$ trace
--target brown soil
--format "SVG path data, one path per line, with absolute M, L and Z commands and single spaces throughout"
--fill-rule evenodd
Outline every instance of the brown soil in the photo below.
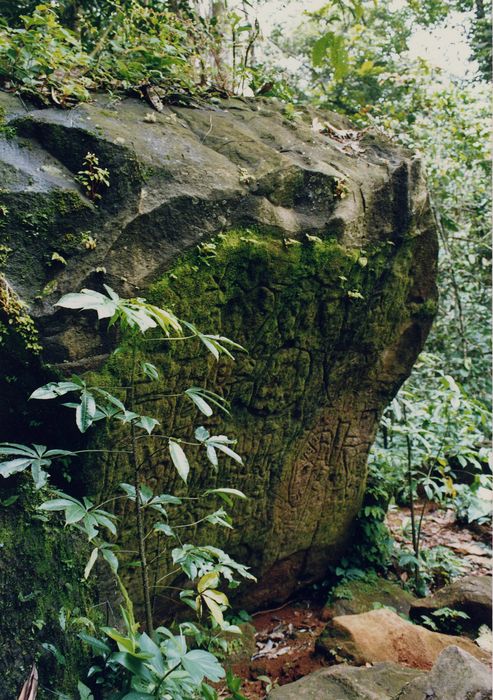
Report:
M 428 504 L 423 520 L 421 544 L 422 548 L 426 549 L 440 545 L 450 548 L 461 561 L 461 575 L 477 575 L 490 574 L 492 569 L 491 548 L 491 529 L 489 525 L 478 526 L 473 524 L 469 528 L 457 522 L 454 511 L 442 509 L 434 504 Z M 410 534 L 403 535 L 403 526 L 410 521 L 410 508 L 391 509 L 387 515 L 387 524 L 396 542 L 403 544 L 411 548 Z M 421 515 L 422 504 L 417 505 L 417 518 Z
M 266 682 L 258 679 L 259 675 L 268 677 L 273 684 L 282 685 L 292 682 L 320 668 L 329 665 L 328 661 L 315 653 L 315 642 L 326 624 L 321 618 L 323 605 L 307 600 L 290 603 L 277 610 L 254 613 L 252 623 L 255 627 L 258 653 L 253 656 L 250 662 L 234 665 L 233 672 L 244 680 L 241 692 L 250 700 L 263 700 L 266 696 Z

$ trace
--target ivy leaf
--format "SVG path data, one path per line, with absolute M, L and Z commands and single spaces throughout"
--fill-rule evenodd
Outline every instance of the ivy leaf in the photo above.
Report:
M 188 460 L 185 453 L 181 447 L 176 441 L 170 440 L 169 443 L 169 449 L 172 461 L 176 468 L 178 473 L 185 483 L 186 483 L 190 468 Z
M 136 421 L 136 425 L 143 428 L 149 434 L 151 434 L 154 428 L 160 424 L 158 420 L 149 416 L 140 416 L 139 420 Z
M 205 520 L 212 524 L 217 524 L 230 529 L 233 529 L 229 515 L 226 512 L 222 507 L 220 509 L 211 514 L 205 516 Z
M 213 412 L 212 408 L 202 396 L 197 392 L 192 389 L 186 389 L 185 393 L 202 413 L 207 417 L 212 416 Z
M 242 499 L 247 499 L 247 496 L 241 491 L 237 489 L 231 488 L 223 487 L 221 488 L 209 489 L 205 491 L 203 495 L 216 494 L 220 496 L 225 495 L 231 496 L 235 496 Z
M 12 474 L 17 473 L 23 471 L 27 468 L 32 464 L 32 459 L 26 458 L 18 458 L 16 459 L 7 461 L 0 463 L 0 475 L 6 478 L 10 477 Z
M 209 431 L 202 426 L 199 426 L 195 431 L 195 438 L 200 442 L 205 442 L 210 436 L 210 435 Z

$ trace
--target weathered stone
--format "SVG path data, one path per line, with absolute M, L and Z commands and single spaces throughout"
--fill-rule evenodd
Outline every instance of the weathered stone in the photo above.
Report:
M 435 611 L 445 607 L 466 613 L 470 619 L 470 623 L 477 628 L 483 623 L 491 627 L 492 615 L 492 576 L 469 576 L 456 580 L 435 592 L 434 594 L 422 599 L 416 600 L 411 607 L 410 614 L 411 618 L 419 622 L 422 615 L 429 615 Z
M 360 614 L 374 609 L 379 606 L 383 606 L 394 609 L 397 613 L 408 616 L 411 607 L 415 600 L 414 596 L 397 583 L 380 577 L 373 579 L 352 581 L 339 585 L 331 595 L 324 611 L 324 620 L 346 615 Z
M 468 653 L 456 646 L 449 646 L 441 652 L 431 671 L 427 673 L 417 669 L 404 667 L 392 662 L 380 662 L 371 667 L 360 668 L 343 665 L 317 671 L 300 680 L 275 689 L 268 695 L 268 700 L 490 700 L 492 696 L 491 689 L 491 674 L 489 669 Z
M 218 485 L 240 487 L 250 498 L 235 506 L 235 531 L 200 530 L 198 537 L 221 546 L 252 567 L 260 582 L 245 604 L 282 600 L 300 586 L 321 578 L 343 550 L 365 489 L 367 456 L 382 410 L 403 382 L 423 345 L 435 313 L 436 232 L 419 163 L 410 153 L 373 135 L 365 134 L 359 154 L 312 128 L 313 109 L 301 109 L 298 120 L 285 119 L 281 106 L 271 101 L 228 100 L 207 110 L 169 107 L 150 124 L 144 120 L 148 107 L 131 98 L 116 104 L 104 97 L 69 112 L 52 109 L 27 111 L 12 96 L 0 96 L 19 136 L 0 145 L 0 168 L 3 172 L 1 245 L 11 248 L 3 269 L 10 295 L 18 294 L 35 320 L 43 347 L 44 378 L 52 372 L 93 371 L 92 379 L 112 386 L 125 379 L 109 356 L 115 339 L 98 332 L 94 317 L 53 309 L 59 294 L 106 283 L 123 295 L 141 295 L 173 308 L 205 331 L 225 334 L 247 347 L 249 355 L 239 354 L 234 364 L 200 356 L 199 346 L 175 343 L 171 349 L 147 346 L 162 375 L 164 392 L 173 394 L 193 384 L 219 389 L 232 405 L 232 416 L 223 423 L 213 417 L 206 427 L 238 436 L 238 451 L 246 457 L 244 466 L 222 460 L 218 474 L 197 458 L 191 475 L 190 493 Z M 40 379 L 38 365 L 18 352 L 26 338 L 15 336 L 15 328 L 4 323 L 1 438 L 25 440 L 29 429 L 35 441 L 61 446 L 73 444 L 74 434 L 53 410 L 21 400 Z M 104 499 L 129 478 L 129 465 L 121 455 L 79 464 L 69 487 Z M 168 434 L 189 435 L 196 416 L 187 402 L 157 397 L 144 408 L 159 417 Z M 101 166 L 109 168 L 111 185 L 96 205 L 87 199 L 74 179 L 88 150 L 97 154 Z M 158 492 L 180 492 L 179 478 L 165 456 L 154 465 L 142 440 L 143 479 Z M 125 549 L 132 549 L 133 512 L 122 507 L 120 526 Z M 93 429 L 84 438 L 93 446 L 114 444 L 119 432 Z M 151 580 L 162 578 L 170 562 L 163 556 Z M 157 597 L 158 616 L 168 607 Z M 329 121 L 342 126 L 344 121 L 332 114 Z M 152 551 L 161 544 L 148 539 Z M 142 384 L 138 399 L 148 391 Z
M 359 668 L 343 665 L 317 671 L 295 682 L 274 689 L 268 696 L 268 700 L 396 700 L 401 697 L 400 693 L 416 679 L 420 679 L 428 675 L 419 670 L 406 668 L 390 662 L 384 662 L 368 668 Z M 406 694 L 406 700 L 423 700 L 423 694 L 421 690 L 417 690 L 414 694 Z
M 390 610 L 381 609 L 357 615 L 348 615 L 335 618 L 329 623 L 317 643 L 317 648 L 333 658 L 342 658 L 358 665 L 383 661 L 392 661 L 412 668 L 430 669 L 442 651 L 450 645 L 456 645 L 481 661 L 488 662 L 489 656 L 469 639 L 456 636 L 437 633 L 403 619 Z
M 413 700 L 417 697 L 421 700 L 492 700 L 492 683 L 491 670 L 465 651 L 457 646 L 448 646 L 439 656 L 430 673 L 415 679 L 404 690 L 397 700 Z

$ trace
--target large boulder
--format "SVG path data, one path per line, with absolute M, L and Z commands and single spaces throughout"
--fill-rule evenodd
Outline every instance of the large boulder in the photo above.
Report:
M 395 700 L 401 699 L 401 694 L 414 681 L 424 679 L 427 674 L 420 670 L 406 668 L 391 662 L 382 662 L 371 667 L 361 668 L 342 665 L 317 671 L 295 682 L 274 689 L 268 696 L 268 700 Z M 406 695 L 406 700 L 425 700 L 421 689 L 413 694 Z
M 439 656 L 430 673 L 416 678 L 409 684 L 399 696 L 399 700 L 446 700 L 492 700 L 492 682 L 491 669 L 458 646 L 448 646 Z
M 317 671 L 297 681 L 275 689 L 267 696 L 271 700 L 491 700 L 492 694 L 491 673 L 487 667 L 465 651 L 455 646 L 450 646 L 442 651 L 431 671 L 427 673 L 419 670 L 404 667 L 392 662 L 381 662 L 371 666 L 361 668 L 342 665 Z
M 236 530 L 217 535 L 213 527 L 199 535 L 221 545 L 252 567 L 259 580 L 254 603 L 282 600 L 300 586 L 320 578 L 345 547 L 365 489 L 366 460 L 382 410 L 405 380 L 426 338 L 436 309 L 436 231 L 419 162 L 412 154 L 369 132 L 361 139 L 340 140 L 332 128 L 322 134 L 326 117 L 336 127 L 348 126 L 340 117 L 300 108 L 294 118 L 274 101 L 234 99 L 202 108 L 169 107 L 151 116 L 142 101 L 102 98 L 72 110 L 31 110 L 13 98 L 2 94 L 3 107 L 17 136 L 1 143 L 0 242 L 3 376 L 0 439 L 26 439 L 29 432 L 39 441 L 62 445 L 72 439 L 66 421 L 26 403 L 25 392 L 51 375 L 92 370 L 92 380 L 112 385 L 122 380 L 110 358 L 113 339 L 98 331 L 93 317 L 53 309 L 61 293 L 108 284 L 123 295 L 141 295 L 168 306 L 206 331 L 227 335 L 249 349 L 234 362 L 216 363 L 185 343 L 150 351 L 171 395 L 193 384 L 216 388 L 232 403 L 232 414 L 219 429 L 238 436 L 238 451 L 245 456 L 245 466 L 223 463 L 217 474 L 197 459 L 189 489 L 223 485 L 241 488 L 250 498 L 235 508 Z M 129 464 L 120 456 L 88 461 L 73 474 L 72 488 L 104 498 L 129 477 Z M 155 395 L 146 412 L 159 416 L 170 434 L 186 435 L 196 418 L 187 403 Z M 97 203 L 86 197 L 75 179 L 89 151 L 109 170 L 110 188 L 101 187 Z M 142 472 L 145 480 L 161 493 L 180 489 L 176 472 L 165 457 Z M 85 443 L 112 445 L 115 433 L 91 430 Z M 132 530 L 133 513 L 123 510 L 120 528 L 124 540 Z M 169 564 L 162 558 L 153 580 L 161 577 Z M 40 342 L 42 366 L 31 355 Z M 206 426 L 214 430 L 220 425 L 213 417 Z
M 333 659 L 350 661 L 357 665 L 371 664 L 383 661 L 392 661 L 409 667 L 427 670 L 431 668 L 442 651 L 453 644 L 483 662 L 488 662 L 489 655 L 468 638 L 438 633 L 407 621 L 391 610 L 380 609 L 365 613 L 338 617 L 329 622 L 317 643 L 317 648 Z

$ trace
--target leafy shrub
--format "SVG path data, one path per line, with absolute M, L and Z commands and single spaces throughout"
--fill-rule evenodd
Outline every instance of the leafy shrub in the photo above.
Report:
M 31 15 L 22 16 L 23 26 L 19 28 L 0 27 L 0 78 L 5 88 L 13 88 L 48 103 L 53 102 L 65 106 L 90 99 L 90 90 L 103 90 L 110 91 L 138 89 L 150 84 L 159 85 L 169 91 L 192 90 L 198 81 L 198 46 L 211 40 L 204 28 L 188 19 L 132 2 L 128 8 L 115 10 L 99 40 L 91 49 L 89 40 L 84 41 L 79 34 L 63 25 L 55 9 L 47 5 L 38 5 Z M 85 34 L 91 36 L 96 29 L 88 25 Z
M 254 579 L 247 569 L 218 548 L 184 542 L 184 528 L 195 528 L 202 523 L 231 528 L 231 518 L 222 506 L 191 524 L 174 523 L 172 512 L 183 500 L 172 494 L 156 494 L 143 479 L 136 442 L 150 441 L 153 450 L 145 462 L 168 451 L 170 468 L 175 468 L 183 482 L 187 483 L 191 465 L 184 448 L 204 451 L 213 470 L 217 470 L 220 455 L 241 463 L 242 459 L 233 449 L 234 441 L 223 435 L 213 435 L 203 426 L 197 426 L 193 437 L 184 441 L 178 436 L 161 434 L 161 420 L 138 412 L 135 391 L 137 382 L 152 384 L 159 380 L 159 369 L 143 358 L 140 348 L 143 334 L 154 332 L 153 342 L 165 342 L 171 338 L 199 342 L 218 360 L 221 354 L 232 357 L 231 349 L 241 347 L 221 336 L 201 333 L 190 323 L 178 319 L 171 311 L 157 307 L 140 298 L 123 299 L 105 285 L 105 293 L 84 289 L 81 293 L 64 295 L 56 305 L 67 309 L 95 311 L 100 320 L 107 320 L 108 327 L 116 325 L 123 337 L 116 356 L 128 371 L 125 386 L 113 387 L 115 394 L 78 376 L 66 380 L 50 382 L 34 391 L 29 398 L 42 401 L 72 398 L 63 405 L 74 410 L 76 426 L 83 434 L 99 423 L 118 421 L 126 430 L 126 436 L 116 450 L 104 448 L 95 452 L 126 454 L 132 470 L 133 483 L 120 483 L 121 492 L 99 504 L 86 496 L 79 499 L 49 485 L 51 463 L 75 458 L 85 450 L 50 449 L 42 445 L 0 444 L 0 475 L 6 478 L 29 471 L 37 491 L 50 497 L 37 508 L 44 513 L 63 514 L 65 526 L 73 527 L 87 538 L 92 548 L 82 577 L 88 579 L 98 559 L 106 563 L 115 577 L 124 602 L 120 610 L 125 629 L 103 626 L 92 635 L 82 631 L 78 637 L 92 649 L 97 659 L 90 672 L 90 684 L 104 689 L 104 697 L 165 700 L 201 697 L 214 700 L 218 695 L 205 681 L 218 682 L 226 673 L 210 649 L 211 637 L 223 632 L 240 635 L 240 629 L 223 618 L 230 604 L 220 587 L 223 582 L 233 589 L 239 584 L 238 578 Z M 173 564 L 191 583 L 180 592 L 180 599 L 201 618 L 209 618 L 209 633 L 192 622 L 184 622 L 174 631 L 162 626 L 154 631 L 152 611 L 152 590 L 147 552 L 152 538 L 163 537 L 178 544 L 172 551 Z M 121 579 L 116 515 L 104 508 L 105 504 L 121 498 L 126 499 L 135 511 L 135 526 L 146 631 L 142 632 L 134 614 L 133 604 Z M 182 400 L 191 402 L 202 415 L 210 418 L 215 408 L 227 412 L 227 404 L 221 396 L 199 387 L 191 387 L 182 392 Z M 244 494 L 233 488 L 212 488 L 200 495 L 205 499 L 220 499 L 231 507 L 235 498 L 245 498 Z M 92 699 L 92 690 L 81 681 L 78 688 L 81 698 Z M 53 644 L 44 646 L 56 656 L 59 652 Z

